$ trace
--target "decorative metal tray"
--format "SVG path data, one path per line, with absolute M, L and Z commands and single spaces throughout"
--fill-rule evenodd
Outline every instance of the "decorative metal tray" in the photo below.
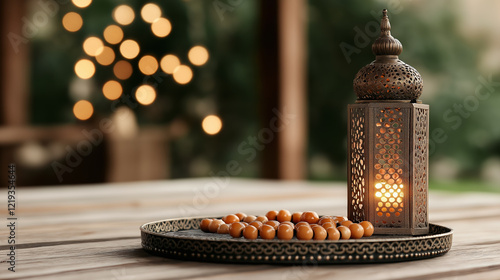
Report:
M 422 236 L 402 236 L 378 235 L 355 240 L 323 241 L 316 241 L 312 240 L 304 241 L 293 239 L 288 241 L 275 239 L 273 240 L 233 238 L 226 234 L 206 233 L 199 230 L 199 224 L 203 218 L 180 218 L 153 222 L 145 224 L 140 227 L 141 233 L 142 247 L 150 253 L 170 258 L 198 261 L 233 263 L 278 264 L 288 265 L 297 264 L 329 264 L 397 262 L 429 258 L 443 255 L 451 249 L 453 231 L 449 228 L 434 224 L 430 224 L 430 233 Z

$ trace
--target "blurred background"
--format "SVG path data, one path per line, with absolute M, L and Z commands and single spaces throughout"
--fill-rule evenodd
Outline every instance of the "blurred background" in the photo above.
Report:
M 431 105 L 430 148 L 430 188 L 438 189 L 500 191 L 500 28 L 500 1 L 423 1 L 239 0 L 171 0 L 167 1 L 111 0 L 7 0 L 1 2 L 1 79 L 0 158 L 2 167 L 13 161 L 17 165 L 18 185 L 47 185 L 168 179 L 177 178 L 219 176 L 292 180 L 346 180 L 347 104 L 356 102 L 351 82 L 359 69 L 374 60 L 370 45 L 378 36 L 382 8 L 388 8 L 393 34 L 405 47 L 399 58 L 416 68 L 424 79 L 423 102 Z

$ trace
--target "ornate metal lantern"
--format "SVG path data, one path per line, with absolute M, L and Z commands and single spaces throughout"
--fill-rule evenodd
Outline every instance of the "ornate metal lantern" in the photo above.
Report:
M 381 20 L 381 36 L 372 44 L 372 51 L 376 56 L 376 60 L 362 68 L 357 74 L 354 80 L 354 91 L 357 96 L 357 103 L 348 105 L 348 218 L 355 221 L 368 220 L 375 226 L 375 234 L 401 234 L 416 235 L 427 234 L 429 230 L 428 215 L 428 148 L 429 106 L 418 100 L 422 92 L 423 84 L 421 76 L 415 69 L 398 58 L 403 48 L 401 42 L 390 35 L 391 28 L 386 9 Z

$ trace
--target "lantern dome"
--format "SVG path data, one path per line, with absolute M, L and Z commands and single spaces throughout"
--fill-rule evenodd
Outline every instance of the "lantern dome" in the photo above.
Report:
M 380 37 L 372 44 L 372 52 L 376 55 L 376 59 L 372 62 L 364 67 L 357 73 L 353 82 L 354 91 L 357 96 L 358 100 L 409 100 L 414 102 L 419 98 L 422 93 L 423 85 L 422 77 L 416 69 L 400 60 L 398 56 L 402 53 L 403 47 L 400 41 L 392 36 L 390 31 L 391 27 L 386 9 L 384 9 L 381 24 L 381 30 Z

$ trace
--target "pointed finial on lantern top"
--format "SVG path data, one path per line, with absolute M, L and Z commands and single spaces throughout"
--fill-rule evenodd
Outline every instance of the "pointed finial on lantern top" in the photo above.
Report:
M 415 103 L 422 93 L 423 83 L 421 76 L 416 69 L 400 60 L 398 56 L 402 51 L 403 47 L 399 40 L 395 39 L 391 34 L 391 27 L 386 9 L 384 9 L 380 27 L 381 29 L 380 35 L 372 45 L 372 50 L 376 57 L 375 61 L 365 66 L 357 73 L 353 83 L 354 91 L 357 96 L 358 100 L 372 101 L 381 100 L 409 100 Z
M 403 47 L 399 40 L 398 40 L 392 36 L 390 31 L 391 27 L 387 13 L 387 9 L 384 9 L 380 27 L 381 31 L 380 36 L 372 45 L 372 50 L 375 55 L 397 55 L 401 54 Z

